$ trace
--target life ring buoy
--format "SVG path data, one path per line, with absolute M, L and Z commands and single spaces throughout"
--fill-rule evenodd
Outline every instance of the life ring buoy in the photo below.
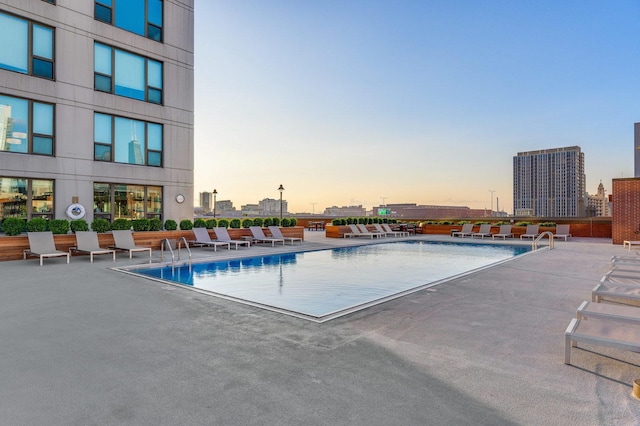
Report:
M 86 210 L 85 210 L 84 206 L 78 203 L 74 203 L 69 206 L 66 211 L 66 215 L 71 219 L 75 220 L 84 218 L 86 214 Z

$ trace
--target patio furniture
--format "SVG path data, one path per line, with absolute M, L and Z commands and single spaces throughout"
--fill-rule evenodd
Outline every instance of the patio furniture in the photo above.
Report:
M 90 255 L 90 262 L 93 263 L 93 257 L 97 254 L 111 254 L 114 262 L 116 259 L 116 250 L 100 247 L 97 232 L 93 231 L 76 231 L 75 234 L 76 242 L 76 246 L 68 248 L 70 253 L 75 252 L 86 253 Z
M 385 237 L 386 237 L 386 233 L 384 232 L 375 231 L 371 231 L 363 224 L 357 224 L 356 226 L 363 234 L 370 233 L 378 236 L 378 238 Z
M 472 238 L 479 237 L 483 240 L 485 236 L 492 236 L 491 229 L 491 224 L 481 224 L 478 232 L 473 232 L 471 235 Z
M 609 318 L 621 321 L 626 321 L 635 323 L 640 322 L 640 308 L 633 306 L 629 306 L 601 303 L 596 303 L 587 301 L 583 301 L 576 311 L 576 316 L 578 320 L 594 318 Z
M 473 232 L 473 227 L 474 225 L 470 223 L 467 223 L 463 224 L 462 229 L 458 231 L 452 231 L 451 234 L 452 237 L 459 237 L 463 238 L 466 236 L 470 236 Z
M 267 237 L 264 233 L 261 227 L 257 226 L 252 226 L 249 228 L 253 236 L 253 241 L 260 242 L 270 242 L 274 247 L 276 242 L 282 242 L 283 247 L 285 245 L 285 241 L 283 238 Z
M 302 243 L 302 238 L 298 237 L 285 237 L 278 226 L 268 226 L 269 231 L 271 232 L 272 236 L 276 238 L 283 239 L 286 241 L 290 241 L 292 246 L 293 245 L 295 241 L 299 241 L 301 245 Z
M 349 224 L 349 229 L 350 227 L 351 232 L 345 233 L 344 236 L 345 238 L 350 237 L 366 237 L 372 239 L 375 237 L 380 237 L 380 234 L 376 233 L 375 234 L 369 232 L 363 233 L 357 226 L 353 224 Z
M 43 258 L 67 256 L 67 265 L 70 260 L 70 256 L 68 252 L 60 251 L 56 249 L 52 231 L 46 231 L 44 232 L 28 232 L 27 234 L 30 248 L 23 251 L 23 260 L 30 256 L 35 257 L 39 257 L 40 266 L 43 266 Z
M 237 250 L 239 245 L 245 245 L 249 248 L 251 244 L 251 240 L 246 239 L 240 240 L 232 240 L 226 228 L 222 227 L 214 227 L 213 229 L 216 235 L 216 241 L 224 242 L 235 245 L 235 249 Z
M 395 231 L 391 228 L 389 224 L 384 223 L 380 225 L 383 231 L 384 231 L 388 234 L 391 233 L 400 234 L 400 237 L 408 237 L 411 233 L 408 231 L 399 230 Z
M 230 242 L 219 241 L 215 241 L 211 239 L 207 229 L 205 228 L 193 228 L 192 230 L 194 234 L 195 239 L 187 242 L 195 246 L 200 246 L 213 247 L 216 252 L 218 246 L 226 246 L 229 251 L 230 249 Z
M 498 233 L 492 235 L 492 239 L 499 238 L 506 240 L 506 238 L 513 238 L 514 236 L 515 235 L 511 232 L 512 226 L 513 225 L 500 225 L 500 229 L 499 229 Z
M 539 233 L 539 225 L 527 225 L 527 227 L 525 233 L 520 236 L 520 239 L 529 238 L 530 238 L 534 239 L 538 237 Z
M 634 352 L 640 352 L 640 324 L 619 321 L 611 318 L 603 318 L 584 320 L 573 318 L 565 332 L 565 364 L 571 364 L 570 360 L 572 347 L 577 347 L 579 342 L 616 348 Z
M 136 246 L 134 241 L 132 231 L 128 230 L 113 230 L 112 233 L 114 240 L 114 245 L 109 247 L 110 248 L 118 250 L 122 250 L 128 252 L 131 260 L 133 252 L 141 252 L 148 251 L 150 260 L 152 256 L 152 249 L 149 247 Z
M 560 225 L 556 225 L 556 233 L 554 233 L 554 239 L 557 238 L 562 238 L 566 241 L 572 237 L 570 233 L 570 225 L 568 224 L 564 224 Z M 640 244 L 640 242 L 637 243 Z

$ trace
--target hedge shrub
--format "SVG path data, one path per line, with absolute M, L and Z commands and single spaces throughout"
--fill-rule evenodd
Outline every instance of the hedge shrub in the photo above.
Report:
M 68 233 L 70 225 L 68 220 L 64 219 L 53 219 L 49 221 L 48 226 L 49 230 L 54 234 L 64 235 Z
M 258 217 L 253 219 L 253 226 L 258 226 L 262 227 L 264 225 L 264 221 L 263 219 Z
M 193 229 L 193 223 L 191 220 L 187 219 L 182 219 L 184 220 L 181 220 L 179 225 L 181 230 L 189 230 Z
M 219 219 L 218 222 L 218 227 L 226 228 L 230 228 L 229 227 L 230 224 L 228 219 Z
M 142 219 L 136 219 L 131 221 L 131 225 L 132 225 L 134 231 L 138 232 L 145 231 L 149 231 L 150 229 L 150 220 L 145 218 L 140 218 Z
M 131 219 L 119 218 L 113 221 L 111 226 L 112 230 L 130 230 L 132 225 L 131 224 Z
M 241 223 L 240 219 L 236 218 L 233 219 L 232 218 L 229 224 L 230 228 L 234 229 L 238 229 L 241 227 Z
M 242 220 L 242 228 L 248 229 L 249 228 L 252 226 L 253 226 L 254 222 L 253 219 L 252 219 L 247 218 Z
M 80 231 L 89 231 L 89 226 L 85 219 L 74 219 L 76 220 L 71 220 L 70 224 L 70 228 L 73 233 Z
M 23 219 L 10 217 L 4 219 L 2 223 L 2 230 L 5 234 L 9 236 L 13 236 L 18 235 L 22 233 L 26 226 L 26 221 Z
M 163 229 L 163 224 L 161 219 L 157 218 L 151 218 L 149 222 L 149 230 L 152 231 L 162 231 Z
M 35 217 L 37 218 L 33 218 L 26 223 L 27 229 L 30 232 L 42 232 L 47 230 L 47 223 L 46 219 L 39 217 Z
M 169 219 L 165 221 L 164 225 L 164 229 L 169 230 L 167 231 L 172 231 L 176 230 L 178 226 L 176 221 L 171 219 Z
M 105 233 L 111 230 L 111 225 L 108 220 L 101 218 L 96 218 L 92 221 L 91 225 L 91 229 L 96 232 L 99 233 Z
M 290 225 L 290 220 L 287 218 L 283 218 L 280 224 L 280 226 L 285 227 L 289 227 Z
M 214 219 L 210 219 L 206 220 L 206 228 L 209 229 L 213 229 L 213 228 L 217 227 L 217 221 L 214 217 Z
M 196 228 L 206 228 L 206 223 L 205 219 L 199 218 L 198 218 L 194 220 L 193 227 Z

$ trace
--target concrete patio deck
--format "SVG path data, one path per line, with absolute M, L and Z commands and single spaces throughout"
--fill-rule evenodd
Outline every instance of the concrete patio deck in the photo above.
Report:
M 92 265 L 87 257 L 73 257 L 68 266 L 63 259 L 47 259 L 41 268 L 36 259 L 0 263 L 0 372 L 0 417 L 2 425 L 427 425 L 557 425 L 639 424 L 640 402 L 631 395 L 633 380 L 640 378 L 640 354 L 587 345 L 572 351 L 572 367 L 564 364 L 564 331 L 582 300 L 590 300 L 590 291 L 609 267 L 610 256 L 630 252 L 605 240 L 579 239 L 556 242 L 554 250 L 543 250 L 321 325 L 110 270 L 115 264 L 106 256 L 98 256 Z M 299 245 L 282 247 L 254 247 L 231 252 L 194 249 L 194 254 L 216 258 L 300 250 Z M 326 239 L 323 232 L 305 232 L 304 248 L 323 248 L 371 241 Z M 133 263 L 121 254 L 116 264 L 120 266 Z M 451 240 L 446 236 L 417 236 L 431 240 Z M 133 262 L 145 263 L 144 255 L 134 256 Z

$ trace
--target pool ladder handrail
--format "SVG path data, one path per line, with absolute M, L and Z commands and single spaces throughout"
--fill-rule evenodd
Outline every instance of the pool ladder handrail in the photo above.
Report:
M 538 244 L 542 239 L 545 235 L 548 236 L 549 240 L 549 250 L 554 249 L 554 236 L 552 232 L 548 231 L 544 231 L 536 237 L 532 243 L 532 248 L 533 250 L 537 250 Z
M 164 238 L 161 242 L 161 256 L 160 258 L 163 262 L 164 251 L 165 245 L 171 254 L 171 258 L 172 266 L 173 268 L 175 261 L 175 256 L 173 250 L 171 246 L 171 242 L 168 238 Z M 188 253 L 189 257 L 189 265 L 191 265 L 191 252 L 187 241 L 184 236 L 177 240 L 176 244 L 178 249 L 178 260 L 181 260 L 181 242 L 184 241 L 185 247 Z

